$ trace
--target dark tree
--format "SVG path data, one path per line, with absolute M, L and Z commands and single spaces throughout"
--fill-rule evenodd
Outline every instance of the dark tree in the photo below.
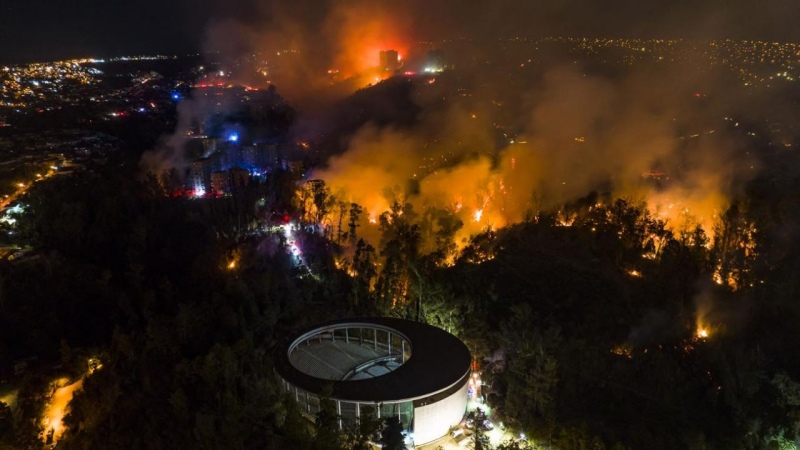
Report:
M 381 429 L 381 420 L 376 417 L 374 408 L 370 407 L 365 407 L 361 409 L 353 444 L 352 450 L 372 450 L 372 446 L 369 442 Z
M 0 443 L 11 443 L 13 436 L 13 421 L 12 410 L 6 403 L 0 402 Z
M 312 446 L 313 450 L 338 450 L 341 446 L 342 437 L 339 424 L 339 417 L 336 413 L 335 403 L 331 399 L 324 398 L 320 400 L 320 410 L 317 414 L 315 424 L 316 434 Z
M 350 205 L 347 237 L 350 239 L 351 244 L 356 242 L 357 236 L 357 229 L 360 225 L 359 226 L 359 221 L 360 217 L 363 212 L 363 208 L 359 205 L 355 203 L 351 203 Z
M 470 412 L 467 416 L 468 420 L 468 429 L 471 433 L 469 447 L 473 450 L 489 450 L 488 438 L 485 432 L 487 430 L 486 425 L 487 418 L 485 413 L 482 409 L 478 408 L 475 410 Z
M 380 439 L 383 449 L 394 450 L 405 450 L 406 448 L 404 441 L 402 423 L 398 417 L 390 417 L 386 418 L 384 427 L 381 433 L 381 439 Z
M 374 310 L 374 305 L 366 304 L 370 297 L 371 286 L 377 274 L 376 263 L 376 256 L 374 248 L 362 239 L 359 239 L 354 255 L 351 269 L 354 274 L 350 296 L 351 303 L 354 307 L 366 312 L 370 310 Z

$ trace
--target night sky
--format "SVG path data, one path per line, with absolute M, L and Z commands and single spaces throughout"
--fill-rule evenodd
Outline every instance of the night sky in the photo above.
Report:
M 199 47 L 206 24 L 211 16 L 224 13 L 215 7 L 215 2 L 200 0 L 139 0 L 135 2 L 125 1 L 91 0 L 0 0 L 0 61 L 21 61 L 90 56 L 105 56 L 136 53 L 164 53 L 196 51 Z
M 589 0 L 534 1 L 526 0 L 500 0 L 489 3 L 475 0 L 406 0 L 376 0 L 368 4 L 385 3 L 387 8 L 414 19 L 416 37 L 433 39 L 468 35 L 477 39 L 507 34 L 532 36 L 553 35 L 620 37 L 707 38 L 760 39 L 779 41 L 800 41 L 800 27 L 795 27 L 794 21 L 800 16 L 800 2 L 785 0 L 748 1 L 632 0 L 595 1 Z M 141 0 L 136 2 L 100 0 L 0 0 L 0 62 L 24 61 L 87 56 L 108 56 L 137 53 L 185 53 L 202 50 L 210 23 L 228 20 L 244 21 L 253 26 L 268 26 L 277 9 L 286 9 L 288 2 L 245 0 Z M 291 2 L 295 17 L 314 17 L 332 9 L 333 1 L 300 0 Z M 345 1 L 340 4 L 354 4 L 358 1 Z

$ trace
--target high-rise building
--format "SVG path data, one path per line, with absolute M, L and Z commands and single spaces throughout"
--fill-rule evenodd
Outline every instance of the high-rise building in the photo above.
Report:
M 190 162 L 189 171 L 188 188 L 193 190 L 196 196 L 202 196 L 212 191 L 218 194 L 226 194 L 248 185 L 250 175 L 259 176 L 278 170 L 289 170 L 301 173 L 304 167 L 303 163 L 308 153 L 308 143 L 262 143 L 243 145 L 237 142 L 220 142 L 215 151 L 207 157 L 198 159 Z
M 231 190 L 239 191 L 246 187 L 249 181 L 250 174 L 247 170 L 237 167 L 235 167 L 229 170 L 231 185 Z
M 400 68 L 400 60 L 398 52 L 394 50 L 384 50 L 379 53 L 380 64 L 379 66 L 380 70 L 385 71 L 394 72 Z
M 210 182 L 211 188 L 215 193 L 220 194 L 228 193 L 231 189 L 231 179 L 230 174 L 226 171 L 218 171 L 210 173 Z
M 212 171 L 212 160 L 208 158 L 201 158 L 190 163 L 190 188 L 198 192 L 205 192 L 209 186 L 210 182 L 210 175 Z

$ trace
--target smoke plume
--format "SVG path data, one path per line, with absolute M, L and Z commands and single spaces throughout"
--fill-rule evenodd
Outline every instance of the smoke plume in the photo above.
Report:
M 453 212 L 465 224 L 457 239 L 519 221 L 534 208 L 554 208 L 597 189 L 644 201 L 676 231 L 697 222 L 711 234 L 715 219 L 760 167 L 737 123 L 768 110 L 787 111 L 776 95 L 744 90 L 735 75 L 709 62 L 693 41 L 675 41 L 672 56 L 656 58 L 645 40 L 641 49 L 626 41 L 612 49 L 598 50 L 584 44 L 583 51 L 607 52 L 591 61 L 576 50 L 580 40 L 508 40 L 519 34 L 553 35 L 570 28 L 590 35 L 651 34 L 705 37 L 731 36 L 745 7 L 733 5 L 724 16 L 713 8 L 669 3 L 645 10 L 633 1 L 615 18 L 593 3 L 577 0 L 556 5 L 500 1 L 491 7 L 473 2 L 384 1 L 268 2 L 246 18 L 225 18 L 210 25 L 205 49 L 218 52 L 233 81 L 260 88 L 273 83 L 304 116 L 303 124 L 323 122 L 336 114 L 332 101 L 388 76 L 376 71 L 379 50 L 396 49 L 407 63 L 404 69 L 417 70 L 429 49 L 443 49 L 453 70 L 436 76 L 412 77 L 413 102 L 420 108 L 412 125 L 367 123 L 344 137 L 346 150 L 309 176 L 325 180 L 336 197 L 365 206 L 364 229 L 399 196 L 420 211 L 432 208 Z M 657 25 L 646 31 L 640 24 L 650 14 L 659 14 Z M 180 137 L 166 139 L 164 148 L 180 148 Z M 185 124 L 196 112 L 188 110 L 179 121 Z M 160 152 L 158 157 L 169 160 L 174 153 Z M 324 127 L 314 126 L 298 132 L 307 133 Z

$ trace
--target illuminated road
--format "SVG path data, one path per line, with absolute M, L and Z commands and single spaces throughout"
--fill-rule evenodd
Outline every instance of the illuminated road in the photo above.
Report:
M 31 182 L 25 183 L 21 183 L 18 185 L 18 189 L 7 197 L 0 199 L 0 210 L 5 208 L 27 192 L 34 184 L 36 182 L 44 180 L 56 174 L 56 171 L 51 169 L 43 175 L 38 177 Z
M 293 257 L 293 262 L 306 270 L 310 273 L 312 273 L 310 267 L 307 265 L 301 249 L 298 244 L 295 234 L 295 227 L 292 223 L 281 225 L 287 245 L 287 248 Z
M 5 208 L 13 202 L 20 196 L 27 191 L 27 186 L 31 186 L 26 184 L 26 187 L 17 189 L 14 193 L 11 194 L 7 197 L 0 199 L 0 210 Z
M 74 392 L 82 387 L 83 377 L 77 381 L 69 385 L 64 386 L 57 389 L 54 394 L 44 413 L 43 424 L 46 436 L 50 429 L 54 430 L 53 439 L 54 443 L 60 438 L 64 431 L 63 419 L 67 405 L 74 395 Z M 59 384 L 67 379 L 60 379 Z

